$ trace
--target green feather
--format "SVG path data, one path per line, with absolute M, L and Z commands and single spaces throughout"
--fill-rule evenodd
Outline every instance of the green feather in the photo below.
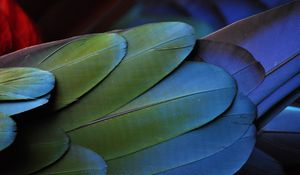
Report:
M 50 175 L 48 174 L 55 175 L 105 175 L 106 173 L 106 168 L 107 166 L 102 158 L 94 152 L 90 150 L 80 146 L 72 144 L 70 148 L 66 154 L 59 160 L 53 164 L 49 166 L 37 173 L 34 174 L 39 175 Z
M 44 125 L 37 125 L 37 123 L 34 127 L 30 127 L 23 129 L 18 130 L 18 134 L 15 141 L 11 146 L 4 150 L 0 152 L 0 163 L 1 174 L 9 174 L 13 175 L 26 174 L 30 174 L 50 165 L 62 157 L 64 153 L 68 150 L 69 146 L 69 140 L 67 136 L 62 132 L 49 127 Z
M 101 119 L 79 128 L 68 133 L 74 142 L 92 149 L 103 156 L 105 160 L 116 158 L 145 148 L 151 146 L 189 131 L 198 127 L 212 120 L 226 110 L 230 105 L 235 95 L 236 90 L 234 80 L 226 72 L 219 68 L 205 63 L 189 62 L 183 65 L 164 80 L 141 96 L 116 112 Z
M 112 33 L 105 33 L 101 34 L 94 34 L 86 36 L 75 37 L 64 40 L 33 47 L 26 49 L 20 51 L 0 58 L 0 65 L 9 67 L 12 66 L 28 66 L 37 67 L 41 69 L 50 71 L 56 76 L 56 83 L 54 96 L 51 101 L 52 110 L 57 110 L 75 101 L 80 97 L 91 89 L 108 75 L 119 63 L 125 55 L 126 51 L 126 41 L 122 36 Z
M 52 103 L 54 109 L 59 109 L 73 102 L 78 98 L 87 92 L 102 80 L 117 66 L 124 56 L 126 52 L 126 41 L 120 36 L 116 34 L 96 34 L 98 35 L 93 35 L 87 38 L 76 40 L 62 47 L 50 56 L 45 58 L 38 66 L 39 68 L 50 71 L 56 76 L 56 89 Z
M 56 122 L 66 130 L 70 130 L 102 117 L 116 110 L 144 92 L 154 85 L 163 78 L 174 70 L 185 58 L 189 54 L 193 47 L 195 42 L 194 32 L 192 27 L 183 23 L 173 22 L 166 23 L 158 23 L 145 25 L 128 30 L 120 34 L 127 40 L 128 46 L 128 50 L 127 54 L 123 60 L 109 76 L 89 93 L 72 105 L 56 114 Z
M 7 147 L 14 141 L 16 133 L 15 131 L 16 129 L 16 125 L 13 119 L 0 113 L 0 151 L 1 151 Z
M 2 68 L 0 71 L 0 100 L 23 100 L 34 99 L 46 94 L 54 87 L 54 78 L 52 74 L 48 72 L 33 68 Z
M 254 120 L 256 113 L 255 107 L 247 97 L 239 95 L 230 109 L 220 117 L 208 124 L 198 129 L 161 143 L 126 156 L 111 160 L 108 161 L 108 174 L 136 174 L 140 175 L 147 174 L 153 174 L 168 171 L 178 171 L 185 166 L 189 167 L 192 163 L 200 164 L 196 166 L 203 167 L 201 162 L 209 159 L 214 156 L 221 156 L 217 154 L 228 149 L 234 144 L 235 144 L 243 137 L 248 137 L 248 131 L 252 136 L 250 142 L 245 152 L 234 154 L 234 150 L 230 156 L 232 157 L 231 166 L 228 165 L 222 168 L 220 167 L 215 170 L 221 174 L 225 174 L 221 171 L 227 171 L 239 170 L 234 167 L 236 166 L 242 166 L 249 156 L 254 145 L 254 129 L 251 122 Z M 212 161 L 210 164 L 225 162 L 223 161 L 229 159 L 225 156 L 218 161 Z M 194 172 L 204 172 L 202 174 L 209 174 L 206 169 L 202 168 Z M 243 155 L 243 159 L 239 160 L 239 154 Z M 191 173 L 177 173 L 178 175 L 185 174 L 193 174 Z M 138 131 L 138 133 L 143 133 L 142 131 Z
M 70 38 L 67 39 L 50 42 L 32 46 L 21 49 L 15 52 L 10 53 L 6 55 L 0 56 L 0 67 L 35 67 L 46 57 L 50 55 L 56 51 L 58 49 L 69 42 L 76 39 L 77 38 L 82 38 L 82 36 L 78 37 L 78 36 Z

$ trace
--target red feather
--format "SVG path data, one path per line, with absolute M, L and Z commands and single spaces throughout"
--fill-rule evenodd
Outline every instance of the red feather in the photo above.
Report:
M 29 18 L 18 4 L 13 0 L 0 0 L 0 55 L 2 55 L 19 49 L 40 43 L 40 38 L 38 33 L 35 27 Z

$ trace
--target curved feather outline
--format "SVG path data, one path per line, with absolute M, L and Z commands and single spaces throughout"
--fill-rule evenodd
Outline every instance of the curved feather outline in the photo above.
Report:
M 101 175 L 105 175 L 107 166 L 101 156 L 90 150 L 81 146 L 73 144 L 71 144 L 69 149 L 62 158 L 61 158 L 49 166 L 34 174 L 37 175 L 51 174 L 52 175 L 81 175 L 86 174 Z
M 11 144 L 12 144 L 15 138 L 16 134 L 16 124 L 12 118 L 1 113 L 0 114 L 0 151 L 1 151 L 7 147 Z
M 50 97 L 49 93 L 54 86 L 54 76 L 49 72 L 41 70 L 34 68 L 29 68 L 19 67 L 17 68 L 0 68 L 1 75 L 0 78 L 1 83 L 0 88 L 2 99 L 0 103 L 0 112 L 6 115 L 13 115 L 27 111 L 40 106 L 48 102 L 49 97 Z
M 259 118 L 258 118 L 256 122 L 256 127 L 257 125 L 258 130 L 260 130 L 272 119 L 282 111 L 288 106 L 290 105 L 298 99 L 300 98 L 300 88 L 297 88 L 289 94 L 287 95 L 274 105 L 268 110 Z
M 56 83 L 55 92 L 51 101 L 52 110 L 57 110 L 75 101 L 87 92 L 106 77 L 120 62 L 125 55 L 126 51 L 126 40 L 121 36 L 114 33 L 104 33 L 100 34 L 94 34 L 75 37 L 51 43 L 42 44 L 31 48 L 25 49 L 15 53 L 4 56 L 0 59 L 0 65 L 5 66 L 33 66 L 45 70 L 51 71 L 56 76 Z
M 53 75 L 49 72 L 40 70 L 35 68 L 24 68 L 18 67 L 20 68 L 0 68 L 0 100 L 3 101 L 26 100 L 30 100 L 38 98 L 48 93 L 53 89 L 55 80 Z M 1 106 L 1 101 L 0 104 Z
M 82 98 L 68 107 L 53 115 L 53 119 L 55 116 L 55 123 L 61 126 L 66 130 L 71 130 L 86 124 L 92 121 L 100 118 L 116 110 L 129 102 L 153 86 L 159 81 L 175 69 L 185 58 L 193 48 L 195 41 L 193 28 L 186 24 L 178 22 L 166 22 L 164 23 L 157 23 L 144 25 L 130 29 L 120 33 L 127 41 L 128 45 L 128 52 L 124 58 L 114 71 L 103 81 L 91 91 Z M 156 37 L 152 37 L 155 33 Z
M 275 8 L 234 23 L 207 36 L 205 39 L 220 41 L 231 43 L 238 45 L 248 50 L 263 66 L 267 72 L 271 71 L 274 67 L 280 64 L 293 55 L 298 52 L 299 52 L 298 41 L 295 37 L 298 37 L 299 29 L 299 23 L 295 21 L 299 21 L 299 11 L 300 5 L 299 1 L 294 1 L 294 2 Z M 266 47 L 261 47 L 263 45 Z
M 105 117 L 73 130 L 67 132 L 73 142 L 89 148 L 95 151 L 103 156 L 105 160 L 116 158 L 159 143 L 201 126 L 209 122 L 222 113 L 231 105 L 236 93 L 236 88 L 234 80 L 222 69 L 206 63 L 190 62 L 186 62 L 177 70 L 151 89 L 120 109 Z M 169 91 L 171 86 L 174 91 Z
M 264 80 L 265 76 L 264 68 L 262 66 L 253 56 L 252 54 L 245 49 L 239 46 L 229 43 L 222 42 L 210 40 L 201 39 L 197 41 L 195 48 L 193 52 L 188 59 L 193 60 L 202 61 L 219 66 L 223 68 L 235 78 L 237 82 L 239 91 L 247 95 L 254 89 Z
M 257 105 L 258 113 L 258 117 L 260 118 L 264 116 L 264 115 L 268 110 L 269 109 L 275 105 L 280 101 L 290 94 L 298 88 L 299 88 L 300 80 L 300 71 L 299 73 L 292 77 L 282 85 L 279 87 L 271 94 Z M 267 119 L 269 120 L 273 118 L 269 117 L 265 119 Z
M 51 106 L 55 111 L 75 101 L 94 87 L 106 77 L 121 61 L 125 55 L 127 45 L 125 39 L 118 34 L 110 33 L 104 33 L 102 34 L 94 34 L 89 36 L 85 36 L 70 43 L 66 44 L 47 57 L 46 56 L 38 66 L 39 68 L 50 71 L 56 76 L 56 86 L 54 96 L 51 102 Z M 68 90 L 72 88 L 72 91 Z
M 298 107 L 292 106 L 288 106 L 273 119 L 265 126 L 263 127 L 263 131 L 272 131 L 291 132 L 300 132 L 300 126 L 299 128 L 300 122 L 300 108 Z
M 255 130 L 252 124 L 256 114 L 255 111 L 255 107 L 248 98 L 240 94 L 230 109 L 215 120 L 204 126 L 192 131 L 161 143 L 137 152 L 116 159 L 108 160 L 108 174 L 154 174 L 170 170 L 170 174 L 177 172 L 176 167 L 178 167 L 178 171 L 185 170 L 184 165 L 187 165 L 187 171 L 190 169 L 189 166 L 198 161 L 204 160 L 210 156 L 218 153 L 231 145 L 244 136 L 246 137 L 251 136 L 250 143 L 245 145 L 248 149 L 249 154 L 245 154 L 243 161 L 235 163 L 242 166 L 246 159 L 247 155 L 249 156 L 254 145 L 255 135 Z M 234 168 L 236 172 L 239 169 Z M 186 174 L 192 174 L 190 172 Z
M 5 114 L 8 115 L 14 115 L 22 113 L 36 108 L 48 103 L 50 96 L 49 94 L 46 95 L 36 99 L 23 101 L 4 101 L 0 103 L 0 111 Z
M 295 78 L 298 73 L 299 75 L 300 66 L 299 62 L 300 58 L 299 41 L 296 37 L 300 36 L 299 29 L 298 31 L 299 26 L 300 4 L 299 0 L 294 2 L 284 5 L 245 19 L 228 26 L 206 37 L 208 39 L 218 41 L 229 42 L 243 47 L 253 54 L 255 58 L 261 62 L 266 71 L 266 78 L 257 88 L 250 92 L 249 96 L 255 104 L 259 105 L 259 117 L 266 113 L 269 119 L 271 115 L 273 106 L 279 103 L 281 106 L 285 104 L 280 102 L 283 98 L 278 93 L 291 94 L 293 90 L 297 89 L 300 86 L 289 82 L 289 80 Z M 285 86 L 282 84 L 287 84 L 292 87 Z M 265 123 L 268 119 L 262 119 Z M 266 47 L 262 47 L 263 44 Z
M 214 154 L 203 159 L 181 167 L 175 168 L 169 171 L 158 173 L 160 175 L 179 175 L 186 174 L 190 175 L 207 174 L 207 175 L 234 174 L 241 168 L 248 159 L 251 153 L 255 143 L 255 131 L 248 130 L 249 132 L 232 144 L 226 148 L 221 151 L 217 152 Z M 223 160 L 226 159 L 226 161 Z
M 48 125 L 35 123 L 37 125 L 30 125 L 21 127 L 18 131 L 18 134 L 13 144 L 6 149 L 0 152 L 0 165 L 1 173 L 8 174 L 28 174 L 33 173 L 42 169 L 50 165 L 55 162 L 62 157 L 69 148 L 69 139 L 63 131 L 55 129 Z
M 0 56 L 0 67 L 4 68 L 5 67 L 34 67 L 38 65 L 44 58 L 50 55 L 60 48 L 61 47 L 69 42 L 78 38 L 78 36 L 74 36 L 76 37 L 73 37 L 61 40 L 44 43 L 37 45 L 32 46 L 25 48 L 19 50 L 5 55 Z

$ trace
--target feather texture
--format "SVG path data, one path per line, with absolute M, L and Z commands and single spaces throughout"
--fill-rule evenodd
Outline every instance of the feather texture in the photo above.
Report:
M 249 100 L 247 97 L 240 95 L 230 109 L 224 114 L 216 120 L 198 129 L 148 148 L 116 159 L 108 160 L 108 174 L 154 174 L 170 170 L 165 174 L 192 174 L 198 171 L 201 172 L 201 169 L 207 165 L 211 155 L 214 163 L 215 158 L 212 155 L 216 154 L 216 157 L 223 156 L 217 154 L 236 143 L 241 137 L 250 137 L 247 145 L 245 142 L 245 151 L 249 152 L 248 157 L 250 154 L 255 141 L 254 134 L 255 130 L 251 124 L 255 117 L 255 107 Z M 242 166 L 247 159 L 245 156 L 244 158 L 232 155 L 233 159 L 232 163 L 233 165 L 231 170 L 229 167 L 224 166 L 224 169 L 219 169 L 214 173 L 225 171 L 236 171 L 239 169 L 234 166 Z M 209 174 L 209 169 L 203 169 L 203 174 Z M 239 158 L 244 159 L 244 161 L 238 160 Z M 221 162 L 223 159 L 219 158 Z M 205 163 L 201 163 L 203 160 Z M 193 173 L 192 170 L 196 170 Z
M 73 37 L 67 39 L 50 42 L 37 45 L 28 47 L 8 54 L 6 55 L 0 56 L 0 67 L 35 67 L 46 57 L 52 54 L 53 53 L 62 46 L 67 43 L 71 41 L 76 39 L 78 37 Z
M 293 92 L 300 85 L 296 79 L 300 69 L 299 44 L 299 40 L 300 32 L 299 28 L 300 2 L 296 1 L 288 4 L 242 20 L 231 25 L 206 37 L 206 39 L 233 43 L 246 49 L 254 56 L 256 60 L 260 62 L 266 71 L 266 76 L 263 82 L 256 88 L 249 93 L 250 98 L 258 107 L 259 118 L 268 112 L 276 104 L 285 96 Z M 268 118 L 272 118 L 273 116 L 268 115 Z M 260 119 L 265 121 L 268 119 Z
M 205 40 L 198 40 L 195 49 L 193 53 L 189 59 L 193 60 L 202 61 L 222 67 L 224 69 L 234 77 L 237 82 L 239 90 L 240 91 L 247 95 L 250 91 L 254 89 L 262 82 L 265 77 L 264 69 L 259 62 L 257 62 L 255 58 L 246 50 L 236 45 L 228 43 L 215 41 Z
M 163 78 L 174 70 L 185 58 L 189 54 L 193 47 L 195 42 L 194 34 L 193 30 L 190 26 L 183 23 L 173 22 L 169 22 L 165 23 L 158 23 L 145 25 L 131 29 L 121 33 L 122 36 L 127 40 L 128 46 L 128 50 L 126 55 L 121 62 L 110 75 L 90 92 L 85 95 L 84 98 L 65 109 L 60 111 L 54 116 L 57 124 L 62 126 L 66 130 L 70 130 L 79 127 L 92 121 L 100 118 L 118 109 L 150 88 Z
M 0 112 L 7 115 L 12 115 L 19 114 L 32 109 L 36 108 L 45 104 L 49 101 L 50 95 L 46 95 L 39 98 L 31 100 L 21 101 L 4 101 L 0 103 Z
M 33 68 L 2 68 L 0 71 L 0 100 L 30 100 L 35 99 L 44 95 L 48 93 L 54 86 L 54 77 L 51 73 Z
M 81 146 L 72 144 L 70 148 L 66 154 L 59 160 L 53 164 L 42 170 L 34 174 L 39 175 L 50 175 L 48 174 L 55 175 L 105 175 L 106 173 L 106 165 L 103 159 L 98 155 L 94 152 Z
M 0 151 L 1 151 L 10 145 L 14 141 L 16 134 L 15 129 L 16 131 L 16 124 L 13 119 L 0 113 Z
M 258 127 L 258 129 L 261 129 L 271 120 L 288 106 L 290 105 L 298 99 L 300 98 L 300 88 L 298 88 L 292 92 L 291 93 L 287 95 L 282 99 L 274 105 L 266 112 L 256 121 L 256 123 Z
M 283 101 L 285 97 L 286 97 L 293 92 L 298 89 L 299 89 L 300 81 L 300 73 L 298 73 L 298 74 L 294 76 L 282 85 L 275 91 L 261 102 L 257 105 L 258 111 L 258 116 L 262 116 L 269 111 L 267 110 L 274 106 L 279 102 Z M 271 115 L 268 119 L 266 116 L 263 117 L 267 119 L 263 119 L 265 120 L 269 120 L 273 118 L 272 117 Z
M 195 62 L 193 63 L 186 63 L 173 73 L 157 85 L 139 97 L 112 114 L 77 129 L 68 132 L 72 140 L 76 143 L 87 147 L 95 151 L 103 156 L 106 161 L 115 158 L 134 152 L 177 136 L 188 131 L 196 128 L 212 120 L 225 111 L 230 105 L 235 95 L 235 84 L 232 78 L 223 70 L 214 66 L 208 64 Z M 170 91 L 170 87 L 174 88 Z
M 300 122 L 300 108 L 298 107 L 289 106 L 281 112 L 273 119 L 262 129 L 265 131 L 273 131 L 292 132 L 300 132 L 300 126 L 299 128 Z
M 63 132 L 54 129 L 45 125 L 37 125 L 33 127 L 29 127 L 25 129 L 18 130 L 18 134 L 16 139 L 14 143 L 9 147 L 3 151 L 0 152 L 0 165 L 1 173 L 6 174 L 28 174 L 33 173 L 53 163 L 62 157 L 63 154 L 68 150 L 69 146 L 69 140 L 67 136 Z
M 255 142 L 255 131 L 249 130 L 243 137 L 239 139 L 234 143 L 225 149 L 212 155 L 205 158 L 182 167 L 175 168 L 167 172 L 159 173 L 161 175 L 180 175 L 184 174 L 193 175 L 197 175 L 198 173 L 206 175 L 235 174 L 248 159 L 254 146 Z M 226 161 L 223 160 L 226 159 Z
M 87 38 L 79 39 L 63 46 L 48 57 L 44 58 L 38 66 L 39 68 L 50 71 L 56 76 L 56 90 L 54 98 L 52 101 L 52 105 L 54 109 L 59 109 L 73 102 L 78 98 L 87 92 L 101 81 L 120 63 L 126 52 L 126 41 L 120 36 L 116 34 L 96 34 L 98 35 L 93 35 Z M 82 84 L 79 87 L 78 84 Z
M 285 61 L 286 59 L 299 52 L 299 47 L 297 36 L 298 38 L 300 33 L 299 27 L 300 3 L 298 0 L 287 5 L 276 8 L 245 19 L 228 26 L 204 38 L 211 40 L 220 41 L 236 44 L 248 50 L 263 66 L 267 72 L 268 72 L 278 65 Z M 263 46 L 269 46 L 267 47 L 261 47 Z

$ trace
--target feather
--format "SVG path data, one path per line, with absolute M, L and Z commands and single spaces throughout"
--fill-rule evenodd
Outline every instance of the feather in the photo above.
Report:
M 54 44 L 54 46 L 46 46 L 45 49 L 46 54 L 36 54 L 34 49 L 29 50 L 26 54 L 32 55 L 25 61 L 33 64 L 29 66 L 34 66 L 44 70 L 50 71 L 56 76 L 56 86 L 54 96 L 51 102 L 53 110 L 59 109 L 73 102 L 91 89 L 109 74 L 119 63 L 126 53 L 126 42 L 119 34 L 106 33 L 104 34 L 97 34 L 68 39 Z M 17 57 L 24 54 L 16 54 Z M 10 59 L 4 57 L 3 60 Z M 81 83 L 81 87 L 77 85 Z M 42 49 L 44 46 L 41 45 Z M 36 52 L 40 53 L 40 51 Z
M 215 3 L 214 4 L 220 12 L 225 20 L 227 24 L 229 24 L 234 22 L 252 15 L 252 14 L 256 14 L 263 10 L 265 10 L 263 6 L 256 0 L 242 0 L 244 1 L 236 0 L 211 0 Z
M 7 147 L 11 144 L 12 144 L 15 138 L 16 134 L 15 129 L 16 131 L 16 124 L 13 119 L 12 119 L 8 116 L 2 115 L 4 114 L 0 113 L 0 151 L 1 151 Z
M 234 77 L 237 82 L 239 91 L 244 92 L 242 93 L 247 94 L 255 88 L 263 81 L 265 73 L 263 68 L 260 63 L 255 60 L 251 53 L 244 49 L 240 47 L 233 44 L 222 42 L 206 40 L 198 40 L 195 48 L 192 54 L 189 59 L 193 60 L 202 61 L 222 67 L 224 69 Z
M 215 30 L 225 25 L 227 23 L 222 15 L 222 14 L 212 1 L 200 0 L 175 0 L 177 6 L 182 7 L 189 15 L 191 17 L 197 20 L 203 21 L 210 24 L 214 29 Z
M 31 100 L 21 101 L 4 101 L 0 103 L 0 112 L 7 115 L 13 115 L 21 113 L 38 107 L 43 105 L 47 103 L 50 97 L 50 95 L 46 95 L 39 98 Z
M 160 1 L 159 3 L 156 1 L 151 1 L 147 0 L 149 1 L 144 1 L 138 2 L 133 6 L 127 14 L 126 14 L 111 27 L 111 29 L 132 27 L 148 23 L 160 22 L 175 21 L 180 21 L 188 24 L 194 27 L 195 31 L 196 38 L 202 37 L 214 31 L 212 26 L 206 23 L 201 20 L 197 20 L 185 15 L 184 10 L 183 12 L 175 8 L 171 1 L 167 2 L 168 1 Z
M 273 119 L 262 129 L 265 131 L 272 131 L 291 132 L 300 132 L 300 108 L 298 107 L 289 106 L 281 112 Z
M 298 30 L 299 26 L 299 19 L 298 17 L 300 13 L 299 9 L 300 5 L 299 1 L 295 1 L 286 5 L 266 11 L 257 15 L 252 16 L 228 26 L 204 38 L 211 40 L 220 41 L 236 44 L 248 50 L 263 66 L 267 72 L 268 72 L 291 56 L 299 52 L 299 43 L 297 39 L 300 35 L 300 31 Z
M 73 37 L 67 39 L 50 42 L 37 45 L 28 47 L 8 54 L 1 56 L 0 57 L 0 67 L 35 67 L 46 57 L 47 57 L 52 54 L 62 46 L 67 43 L 71 41 L 76 39 L 78 37 Z
M 69 146 L 69 140 L 67 136 L 62 131 L 54 129 L 48 126 L 44 125 L 38 125 L 25 128 L 19 129 L 16 139 L 12 145 L 6 149 L 0 152 L 0 163 L 1 174 L 30 174 L 39 170 L 51 164 L 56 161 L 68 150 Z
M 204 159 L 209 159 L 210 156 L 221 152 L 235 143 L 242 137 L 247 137 L 251 136 L 245 147 L 245 151 L 250 153 L 246 154 L 237 153 L 236 157 L 231 154 L 233 166 L 231 170 L 239 170 L 233 167 L 236 166 L 242 166 L 244 161 L 246 161 L 246 157 L 250 154 L 255 140 L 254 133 L 255 130 L 251 124 L 255 117 L 255 107 L 246 96 L 239 95 L 236 101 L 228 111 L 214 121 L 198 129 L 161 143 L 134 153 L 116 159 L 108 160 L 108 174 L 153 174 L 169 170 L 171 174 L 178 171 L 188 171 L 195 162 L 195 167 L 199 172 L 203 166 L 201 162 L 206 160 Z M 245 156 L 242 162 L 242 158 L 238 156 L 239 154 Z M 230 171 L 229 166 L 223 170 L 226 170 Z M 185 174 L 192 174 L 190 171 Z M 185 173 L 177 173 L 181 175 Z M 206 165 L 208 163 L 202 163 Z M 221 171 L 221 169 L 216 169 Z
M 181 174 L 196 175 L 200 174 L 207 175 L 216 175 L 235 174 L 243 165 L 246 162 L 250 155 L 255 143 L 255 132 L 250 130 L 249 129 L 249 133 L 247 133 L 241 138 L 231 145 L 225 149 L 204 159 L 194 162 L 185 166 L 176 168 L 167 172 L 159 173 L 159 175 L 183 175 Z M 226 159 L 226 161 L 223 160 Z
M 195 31 L 196 38 L 199 38 L 204 36 L 212 32 L 213 30 L 211 26 L 201 21 L 192 19 L 187 17 L 181 16 L 170 15 L 164 16 L 157 14 L 154 15 L 152 11 L 151 14 L 152 15 L 134 14 L 137 16 L 132 17 L 130 17 L 135 19 L 126 19 L 125 17 L 124 21 L 121 21 L 113 26 L 115 27 L 113 28 L 125 28 L 129 26 L 136 26 L 148 23 L 161 22 L 176 21 L 180 21 L 188 24 L 194 27 Z M 131 21 L 125 21 L 126 20 L 133 20 Z M 127 17 L 127 18 L 131 18 L 129 17 L 131 16 Z
M 47 174 L 56 175 L 81 175 L 85 174 L 90 175 L 105 175 L 106 173 L 106 168 L 107 166 L 102 158 L 94 152 L 81 146 L 72 144 L 70 148 L 66 154 L 59 160 L 51 165 L 36 173 L 34 174 L 37 175 L 43 175 Z
M 291 93 L 287 95 L 282 99 L 274 105 L 259 118 L 257 119 L 256 123 L 257 127 L 259 130 L 264 127 L 267 123 L 282 111 L 288 106 L 290 105 L 295 101 L 300 98 L 300 89 L 298 88 L 292 92 Z
M 298 74 L 294 76 L 286 82 L 270 95 L 257 105 L 258 113 L 258 117 L 260 117 L 264 115 L 267 111 L 269 109 L 273 106 L 277 104 L 275 103 L 278 102 L 282 100 L 283 99 L 298 88 L 299 88 L 300 84 L 300 71 Z M 269 117 L 268 120 L 273 119 Z M 265 118 L 267 119 L 266 116 Z M 263 120 L 265 120 L 264 118 Z
M 299 74 L 300 66 L 300 56 L 297 57 L 278 68 L 274 71 L 268 74 L 268 72 L 263 82 L 254 90 L 249 94 L 249 97 L 257 104 L 263 103 L 264 99 L 265 100 L 274 93 L 275 94 L 278 89 L 282 86 L 285 86 L 286 91 L 282 92 L 280 92 L 285 94 L 290 93 L 291 89 L 295 89 L 299 87 L 299 84 L 297 84 L 291 83 L 292 87 L 286 86 L 290 80 L 294 79 L 298 79 L 297 74 Z M 261 112 L 259 116 L 269 109 L 270 108 L 265 108 L 259 107 L 258 111 Z M 272 103 L 274 104 L 279 102 L 281 98 L 275 98 L 275 101 L 270 101 L 267 103 Z
M 295 171 L 293 170 L 299 171 L 299 167 L 300 163 L 299 159 L 300 153 L 300 126 L 299 128 L 300 122 L 300 108 L 288 106 L 285 110 L 280 113 L 264 127 L 260 134 L 258 138 L 258 147 L 260 148 L 270 155 L 275 158 L 283 164 L 285 169 L 291 171 Z
M 0 71 L 1 75 L 0 76 L 0 97 L 2 101 L 0 103 L 0 112 L 6 115 L 12 115 L 16 114 L 35 108 L 44 104 L 48 102 L 49 97 L 48 93 L 51 91 L 54 86 L 54 77 L 51 73 L 34 68 L 23 68 L 1 68 Z
M 62 47 L 50 56 L 45 58 L 38 66 L 39 68 L 50 71 L 55 75 L 57 83 L 53 100 L 52 101 L 52 107 L 55 109 L 59 109 L 73 102 L 87 92 L 102 80 L 120 63 L 126 52 L 126 41 L 120 36 L 116 34 L 111 34 L 101 34 L 93 35 L 87 38 L 74 41 Z
M 53 89 L 54 85 L 54 77 L 51 73 L 37 69 L 33 68 L 2 68 L 0 71 L 0 100 L 4 101 L 9 100 L 30 100 L 35 99 L 42 96 L 46 94 Z
M 231 77 L 222 70 L 216 67 L 203 63 L 186 63 L 175 72 L 153 88 L 148 91 L 144 94 L 112 114 L 77 129 L 68 132 L 72 140 L 76 143 L 89 148 L 100 154 L 107 160 L 119 157 L 156 144 L 168 139 L 175 137 L 183 133 L 196 128 L 212 120 L 226 110 L 230 105 L 235 95 L 235 84 Z M 170 87 L 174 87 L 171 92 Z
M 266 77 L 263 83 L 248 95 L 256 105 L 289 79 L 298 73 L 300 69 L 299 59 L 300 21 L 299 23 L 300 7 L 300 1 L 296 1 L 291 3 L 265 12 L 235 23 L 208 36 L 206 39 L 218 41 L 229 42 L 240 46 L 248 50 L 262 65 L 266 71 Z
M 279 5 L 290 2 L 290 0 L 258 0 L 266 6 L 270 8 L 272 8 Z
M 81 126 L 110 113 L 124 105 L 147 90 L 175 69 L 185 58 L 189 54 L 193 47 L 195 42 L 194 34 L 193 30 L 190 26 L 183 23 L 175 22 L 167 22 L 165 23 L 157 23 L 140 26 L 120 33 L 127 41 L 128 45 L 128 52 L 124 58 L 114 71 L 103 81 L 91 91 L 78 101 L 53 116 L 56 120 L 55 122 L 66 130 L 70 130 Z

